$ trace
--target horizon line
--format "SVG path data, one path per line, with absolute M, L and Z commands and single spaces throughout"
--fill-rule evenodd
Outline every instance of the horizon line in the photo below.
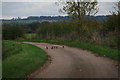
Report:
M 19 16 L 15 17 L 9 17 L 5 18 L 4 16 L 4 18 L 0 18 L 1 19 L 9 19 L 7 20 L 15 18 L 16 19 L 20 18 L 23 19 L 30 17 L 42 17 L 40 16 L 30 15 L 32 16 L 22 17 Z M 51 15 L 42 15 L 45 16 L 49 16 L 53 17 L 60 16 L 69 16 L 67 15 L 53 15 L 55 16 Z M 96 16 L 109 16 L 111 14 L 107 15 L 93 15 Z

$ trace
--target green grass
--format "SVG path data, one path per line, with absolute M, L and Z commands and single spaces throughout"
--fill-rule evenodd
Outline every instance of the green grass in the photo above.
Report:
M 94 53 L 96 53 L 102 56 L 105 56 L 111 58 L 111 59 L 120 60 L 120 59 L 119 55 L 120 51 L 116 49 L 112 49 L 110 48 L 97 45 L 89 44 L 90 43 L 78 42 L 72 42 L 62 41 L 48 40 L 24 40 L 22 41 L 26 41 L 39 42 L 43 42 L 55 44 L 61 44 L 70 46 L 80 48 L 91 51 Z
M 33 33 L 27 33 L 29 34 L 25 34 L 25 38 L 27 39 L 31 39 L 37 36 L 37 34 Z
M 3 50 L 2 57 L 3 59 L 7 58 L 7 57 L 15 54 L 20 52 L 22 50 L 21 43 L 19 43 L 11 41 L 3 41 L 3 46 L 2 44 Z
M 41 49 L 33 45 L 29 44 L 22 43 L 18 43 L 13 41 L 5 41 L 3 42 L 5 46 L 2 48 L 6 48 L 9 50 L 5 53 L 7 53 L 7 57 L 5 57 L 5 59 L 3 61 L 3 72 L 2 74 L 3 78 L 24 78 L 29 74 L 31 73 L 38 68 L 43 65 L 46 61 L 48 56 L 47 56 L 46 52 L 45 52 Z M 14 49 L 10 46 L 14 44 L 15 45 Z

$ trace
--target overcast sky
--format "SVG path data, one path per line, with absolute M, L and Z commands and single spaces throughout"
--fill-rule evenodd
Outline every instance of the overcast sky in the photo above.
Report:
M 26 1 L 28 2 L 17 2 L 17 0 L 16 1 L 16 2 L 13 0 L 11 0 L 11 2 L 7 0 L 3 0 L 5 1 L 2 1 L 2 18 L 8 18 L 17 17 L 21 17 L 36 16 L 54 16 L 63 15 L 67 15 L 62 13 L 61 12 L 60 14 L 59 9 L 61 9 L 63 5 L 59 5 L 58 7 L 55 3 L 56 2 L 49 2 L 51 0 L 45 0 L 48 1 L 48 2 L 44 2 L 41 0 L 41 2 L 32 2 L 29 0 Z M 111 13 L 108 11 L 114 11 L 114 8 L 112 7 L 116 6 L 114 4 L 116 3 L 111 1 L 113 0 L 110 1 L 112 2 L 99 2 L 99 11 L 97 15 L 108 15 Z M 120 0 L 115 0 L 118 1 Z

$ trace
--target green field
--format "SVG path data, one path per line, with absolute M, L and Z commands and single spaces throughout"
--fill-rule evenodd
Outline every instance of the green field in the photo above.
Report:
M 47 52 L 45 52 L 41 49 L 33 45 L 29 44 L 21 43 L 13 41 L 9 41 L 5 40 L 3 42 L 3 54 L 2 52 L 3 56 L 3 70 L 2 77 L 5 78 L 24 78 L 29 74 L 33 72 L 35 70 L 41 66 L 46 62 L 48 57 L 46 53 Z
M 119 55 L 120 51 L 116 49 L 113 49 L 106 47 L 98 45 L 95 45 L 83 42 L 77 42 L 63 41 L 49 40 L 22 40 L 24 41 L 28 41 L 39 42 L 43 42 L 55 44 L 61 44 L 73 47 L 81 48 L 86 50 L 93 51 L 91 52 L 96 53 L 102 56 L 105 56 L 111 58 L 111 59 L 120 60 L 120 59 Z
M 12 23 L 23 24 L 27 24 L 35 22 L 38 22 L 38 20 L 4 20 L 1 22 L 9 24 Z
M 32 39 L 36 37 L 38 35 L 35 33 L 27 33 L 29 34 L 25 34 L 25 38 L 28 39 Z

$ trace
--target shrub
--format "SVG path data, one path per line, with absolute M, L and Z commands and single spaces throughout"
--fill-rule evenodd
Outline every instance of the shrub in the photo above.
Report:
M 3 39 L 8 40 L 12 40 L 20 37 L 24 37 L 24 30 L 21 26 L 17 25 L 3 25 L 2 31 L 3 37 Z

